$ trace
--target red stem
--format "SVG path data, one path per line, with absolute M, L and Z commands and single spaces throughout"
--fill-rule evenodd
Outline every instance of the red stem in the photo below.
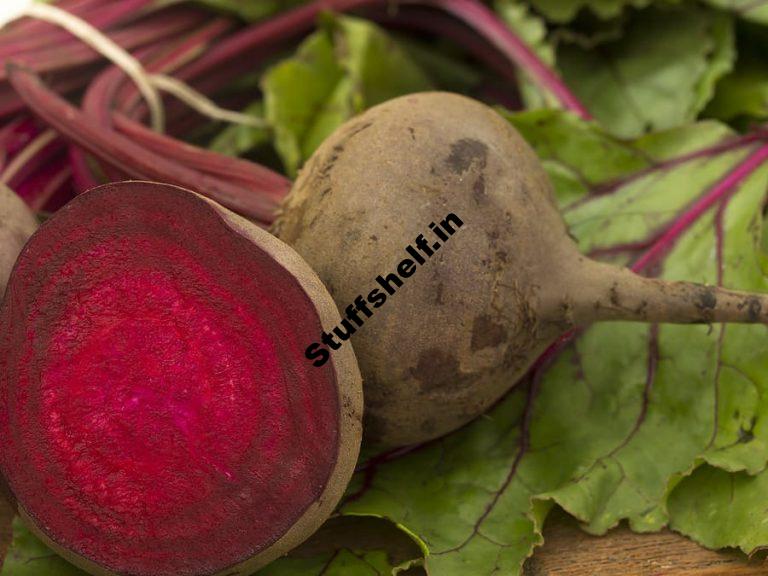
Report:
M 111 33 L 110 38 L 126 50 L 131 50 L 178 34 L 205 21 L 205 14 L 197 11 L 175 11 L 156 16 L 151 19 L 121 30 Z M 66 69 L 92 62 L 102 60 L 102 55 L 94 49 L 71 36 L 72 42 L 63 42 L 58 45 L 16 55 L 12 59 L 38 72 L 46 72 Z M 0 80 L 5 79 L 5 72 L 0 69 Z
M 14 191 L 25 200 L 32 210 L 40 211 L 49 203 L 52 198 L 70 186 L 72 172 L 66 154 L 62 154 L 48 163 L 45 168 L 33 173 L 26 179 L 13 186 Z
M 179 165 L 132 142 L 116 133 L 106 130 L 80 111 L 46 88 L 32 72 L 11 65 L 10 79 L 16 90 L 32 111 L 64 137 L 75 143 L 97 157 L 135 178 L 163 181 L 194 190 L 251 219 L 265 223 L 272 222 L 277 205 L 273 199 L 275 195 L 274 190 L 247 188 L 209 176 L 200 171 Z
M 631 267 L 634 272 L 642 271 L 659 262 L 674 246 L 682 235 L 696 223 L 701 216 L 719 201 L 726 199 L 735 192 L 740 184 L 759 168 L 768 158 L 768 144 L 763 144 L 710 189 L 677 218 L 672 224 L 659 238 Z
M 238 181 L 244 185 L 264 188 L 265 192 L 273 195 L 276 203 L 281 202 L 290 189 L 291 181 L 284 176 L 255 163 L 236 158 L 227 157 L 201 148 L 181 143 L 177 140 L 157 133 L 120 114 L 113 114 L 114 127 L 121 133 L 147 149 L 166 156 L 185 165 L 194 166 L 201 171 L 214 176 Z
M 34 33 L 28 32 L 20 36 L 2 33 L 0 45 L 0 59 L 4 59 L 41 48 L 53 48 L 60 47 L 63 42 L 74 40 L 73 36 L 68 32 L 46 22 L 35 21 L 40 29 Z M 106 3 L 101 6 L 89 6 L 84 10 L 67 10 L 72 14 L 77 15 L 100 30 L 106 30 L 122 22 L 128 18 L 133 18 L 139 10 L 150 4 L 155 0 L 123 0 L 119 2 Z M 96 1 L 89 4 L 98 4 Z M 63 8 L 59 2 L 58 7 Z
M 83 99 L 82 108 L 86 114 L 103 127 L 112 129 L 112 110 L 125 110 L 133 106 L 136 101 L 141 101 L 138 91 L 132 82 L 127 82 L 127 77 L 121 69 L 113 66 L 106 69 L 96 80 L 91 83 Z M 228 20 L 217 18 L 193 33 L 185 36 L 170 49 L 165 46 L 145 48 L 134 54 L 150 73 L 169 73 L 204 51 L 210 42 L 222 33 L 230 29 L 234 23 Z M 79 191 L 84 191 L 99 182 L 82 150 L 72 146 L 70 154 L 72 160 L 76 186 Z M 104 164 L 101 168 L 110 180 L 118 180 L 123 179 L 113 167 Z M 169 144 L 172 150 L 180 147 L 176 140 Z M 251 183 L 258 188 L 259 184 Z M 193 163 L 191 167 L 199 167 Z M 137 114 L 144 109 L 140 108 Z

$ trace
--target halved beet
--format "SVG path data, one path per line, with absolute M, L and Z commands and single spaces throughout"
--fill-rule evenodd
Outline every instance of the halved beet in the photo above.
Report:
M 311 534 L 334 509 L 354 469 L 361 435 L 361 380 L 351 346 L 344 346 L 325 366 L 317 368 L 303 356 L 307 345 L 340 321 L 337 308 L 318 278 L 293 250 L 258 227 L 198 195 L 172 186 L 141 181 L 105 185 L 78 197 L 38 230 L 24 249 L 14 269 L 0 314 L 0 467 L 21 515 L 40 537 L 69 560 L 92 573 L 140 576 L 173 576 L 247 573 L 288 551 Z

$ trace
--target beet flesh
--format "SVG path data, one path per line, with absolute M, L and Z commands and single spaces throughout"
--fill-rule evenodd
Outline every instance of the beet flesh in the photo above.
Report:
M 350 478 L 359 449 L 361 409 L 360 375 L 351 348 L 320 369 L 304 359 L 305 344 L 319 331 L 338 322 L 338 312 L 319 280 L 291 249 L 250 223 L 193 193 L 170 186 L 134 181 L 95 188 L 66 206 L 33 236 L 17 262 L 0 315 L 0 467 L 22 515 L 47 542 L 73 562 L 95 574 L 191 576 L 234 573 L 255 569 L 300 543 L 330 514 Z

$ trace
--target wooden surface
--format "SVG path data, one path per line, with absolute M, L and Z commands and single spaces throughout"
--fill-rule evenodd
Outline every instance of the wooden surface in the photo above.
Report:
M 667 531 L 656 534 L 635 534 L 623 526 L 613 530 L 607 536 L 601 537 L 590 536 L 579 529 L 577 523 L 561 512 L 554 512 L 545 525 L 545 543 L 526 564 L 523 576 L 749 576 L 768 575 L 768 562 L 763 558 L 748 560 L 745 555 L 734 551 L 718 552 L 710 551 L 677 534 Z

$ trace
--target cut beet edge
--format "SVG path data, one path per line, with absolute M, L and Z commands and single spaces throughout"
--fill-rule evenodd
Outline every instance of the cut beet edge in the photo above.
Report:
M 0 315 L 0 468 L 22 516 L 36 534 L 71 562 L 94 574 L 137 576 L 200 576 L 249 573 L 293 548 L 311 534 L 334 509 L 353 471 L 361 439 L 362 384 L 351 345 L 343 346 L 323 367 L 315 367 L 303 355 L 308 344 L 340 321 L 335 304 L 315 274 L 293 250 L 253 224 L 201 196 L 173 186 L 142 182 L 124 182 L 98 187 L 72 201 L 41 227 L 25 247 L 14 268 Z

